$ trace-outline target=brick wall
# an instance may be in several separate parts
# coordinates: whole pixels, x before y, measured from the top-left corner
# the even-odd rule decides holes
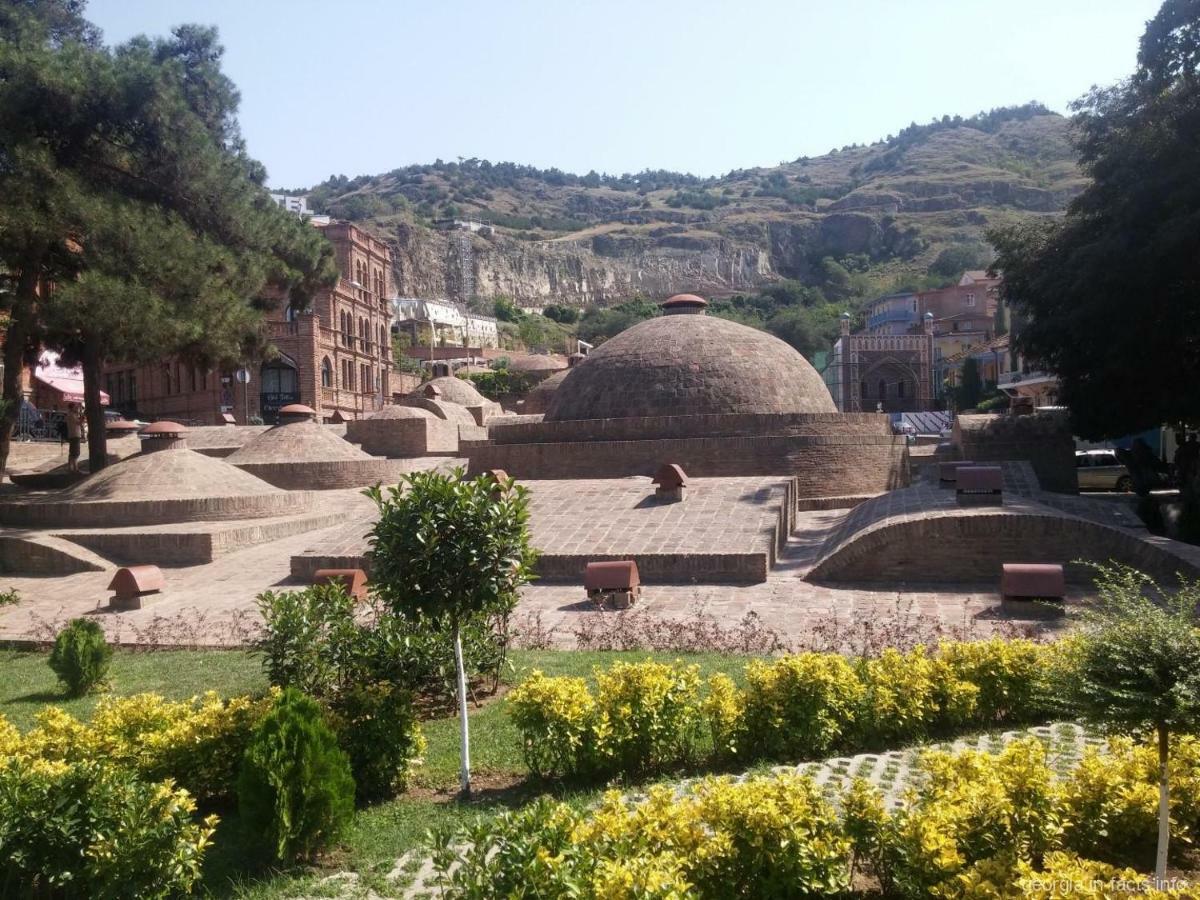
[[[1088,581],[1088,569],[1071,563],[1077,559],[1096,561],[1117,560],[1167,580],[1180,571],[1193,578],[1200,571],[1186,548],[1173,542],[1145,540],[1134,534],[1084,519],[1017,513],[971,511],[956,515],[934,515],[887,522],[862,533],[819,562],[807,577],[812,581],[958,582],[999,582],[1003,562],[1064,563],[1070,581]]]
[[[439,418],[425,418],[366,419],[348,422],[347,427],[347,439],[353,443],[359,444],[364,451],[372,455],[390,457],[418,457],[430,455],[453,455],[459,451],[458,429],[455,424]]]
[[[908,484],[908,456],[904,438],[878,435],[789,436],[769,435],[753,437],[719,437],[621,441],[511,444],[464,442],[460,451],[469,458],[471,475],[497,468],[524,479],[591,478],[617,478],[632,475],[652,475],[663,462],[677,463],[692,477],[764,475],[796,476],[798,496],[838,496],[886,491]]]
[[[1057,413],[1040,413],[1025,416],[989,415],[961,415],[956,418],[953,431],[953,442],[961,458],[979,462],[1026,460],[1032,464],[1043,490],[1076,494],[1078,490],[1074,456],[1074,441],[1065,415]]]
[[[306,512],[312,503],[312,494],[294,491],[231,497],[176,499],[147,501],[39,502],[12,501],[0,503],[0,523],[12,526],[43,528],[116,528],[128,526],[283,516]]]
[[[490,437],[497,443],[571,442],[600,440],[627,441],[657,438],[669,439],[691,437],[785,435],[823,435],[847,433],[882,436],[892,434],[888,417],[872,413],[813,413],[809,414],[745,414],[662,417],[640,417],[508,424],[495,422],[490,428]]]

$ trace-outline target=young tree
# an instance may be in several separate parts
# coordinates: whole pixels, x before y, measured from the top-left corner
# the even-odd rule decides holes
[[[462,628],[473,620],[510,612],[517,602],[519,588],[530,580],[535,554],[529,543],[527,491],[510,480],[499,484],[487,474],[467,481],[461,468],[452,473],[414,472],[385,492],[379,486],[366,490],[381,513],[369,537],[373,589],[397,616],[424,617],[435,624],[448,626],[454,641],[461,730],[461,787],[464,795],[470,794],[470,766],[466,684],[461,637]]]
[[[105,361],[115,355],[134,363],[175,353],[200,364],[232,362],[260,346],[261,295],[268,284],[302,307],[317,288],[337,277],[328,241],[272,204],[264,189],[265,170],[246,154],[236,124],[237,91],[220,69],[221,50],[214,30],[182,25],[166,40],[137,38],[113,50],[102,46],[94,29],[82,19],[80,0],[26,0],[0,13],[0,196],[0,264],[16,275],[16,289],[11,293],[3,396],[19,407],[18,372],[43,344],[55,346],[83,365],[89,424],[89,457],[93,472],[106,462],[99,378]],[[0,433],[0,467],[5,462],[15,414],[11,410]]]
[[[1116,732],[1153,733],[1157,743],[1159,767],[1159,829],[1156,862],[1156,878],[1160,886],[1165,876],[1170,830],[1169,760],[1171,735],[1200,726],[1200,633],[1195,626],[1195,611],[1200,600],[1200,583],[1186,583],[1174,592],[1161,590],[1147,575],[1126,567],[1097,564],[1099,603],[1084,615],[1079,637],[1067,643],[1066,660],[1055,678],[1052,691],[1067,712]]]

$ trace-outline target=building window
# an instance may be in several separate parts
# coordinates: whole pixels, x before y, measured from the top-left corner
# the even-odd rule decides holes
[[[321,365],[321,379],[322,387],[330,389],[333,385],[333,374],[331,362],[327,356],[323,358]]]
[[[291,323],[296,321],[298,313],[294,306],[289,304],[285,310],[285,321]]]
[[[904,380],[899,380],[898,385],[897,396],[902,399],[905,397],[905,386],[906,384]]]
[[[967,293],[965,299],[965,303],[967,307],[974,307],[976,298],[974,293]]]
[[[880,399],[884,399],[887,395],[886,388],[886,382],[881,379],[878,383],[878,395]]]
[[[128,374],[128,391],[126,398],[131,404],[135,404],[137,399],[136,372],[131,370]]]
[[[860,396],[866,399],[869,395],[869,388],[868,384],[865,380],[860,383]]]

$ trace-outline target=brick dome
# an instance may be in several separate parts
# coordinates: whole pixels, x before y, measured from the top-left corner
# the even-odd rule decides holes
[[[478,391],[470,381],[456,376],[441,376],[424,383],[408,395],[412,397],[429,397],[427,390],[432,387],[437,390],[436,399],[450,402],[469,407],[484,405],[488,402]]]
[[[837,413],[827,386],[808,362],[790,346],[770,334],[725,320],[701,314],[664,316],[636,324],[603,344],[570,370],[551,400],[544,419],[548,421],[750,413]]]

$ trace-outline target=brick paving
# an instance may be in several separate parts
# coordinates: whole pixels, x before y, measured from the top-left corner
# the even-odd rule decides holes
[[[532,541],[543,557],[539,564],[542,574],[576,579],[583,559],[610,556],[636,557],[646,576],[660,580],[685,579],[697,571],[710,581],[715,570],[729,574],[721,580],[761,581],[775,557],[776,545],[782,543],[785,506],[789,497],[789,479],[763,477],[690,479],[686,501],[662,505],[654,499],[654,487],[648,477],[617,479],[539,480],[521,481],[530,492],[530,525]],[[350,521],[341,531],[317,536],[294,563],[292,570],[299,578],[338,559],[340,566],[361,559],[367,548],[364,535],[370,526]]]

